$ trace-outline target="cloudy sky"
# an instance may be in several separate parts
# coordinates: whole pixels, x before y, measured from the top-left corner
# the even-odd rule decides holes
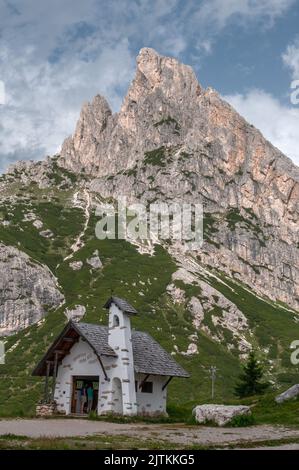
[[[129,83],[134,74],[135,58],[142,46],[152,47],[162,54],[171,55],[193,66],[202,85],[215,87],[242,114],[252,123],[263,131],[267,138],[299,164],[299,106],[290,102],[292,80],[299,80],[299,0],[75,0],[0,0],[0,173],[12,162],[21,159],[42,159],[45,155],[57,152],[64,138],[72,133],[83,102],[89,100],[98,92],[105,95],[114,111],[118,110]],[[5,85],[5,103],[1,97]]]

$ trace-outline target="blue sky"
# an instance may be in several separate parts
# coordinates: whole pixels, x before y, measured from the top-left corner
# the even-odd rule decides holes
[[[5,104],[0,104],[0,171],[4,171],[8,164],[20,159],[40,159],[57,151],[65,137],[72,133],[83,102],[89,100],[98,92],[105,95],[114,111],[118,110],[129,83],[134,75],[136,56],[141,47],[152,47],[162,54],[173,56],[194,67],[201,85],[214,87],[242,114],[252,123],[262,130],[266,137],[299,164],[298,126],[299,120],[299,107],[290,103],[290,83],[299,77],[299,0],[84,0],[0,0],[0,80],[5,84],[6,96]]]

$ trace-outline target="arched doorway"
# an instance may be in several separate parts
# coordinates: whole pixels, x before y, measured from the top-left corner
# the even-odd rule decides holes
[[[120,380],[120,379],[115,377],[112,381],[113,400],[114,404],[113,408],[113,412],[117,414],[123,414],[123,403],[122,388],[122,384]]]

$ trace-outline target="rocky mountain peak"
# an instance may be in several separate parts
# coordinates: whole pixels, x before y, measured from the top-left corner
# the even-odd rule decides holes
[[[95,126],[94,132],[98,135],[106,128],[108,118],[112,115],[112,112],[107,101],[104,97],[100,95],[96,95],[93,99],[91,103],[85,103],[82,109],[80,119],[78,123],[79,128],[78,130],[82,128],[83,133],[84,131],[84,126],[88,127],[91,125]]]
[[[128,97],[137,101],[141,98],[160,89],[167,99],[172,99],[178,101],[185,97],[189,101],[195,98],[199,95],[201,90],[193,70],[190,66],[181,63],[173,58],[161,56],[154,50],[150,48],[142,48],[136,60],[137,66],[136,76],[129,90]]]
[[[72,162],[71,167],[77,171],[80,171],[84,167],[88,172],[91,171],[93,157],[97,152],[98,146],[98,142],[103,139],[103,134],[112,115],[112,112],[106,99],[100,95],[96,95],[93,99],[91,103],[87,102],[83,105],[77,125],[73,136],[66,139],[63,144],[61,154],[65,156],[65,160],[68,165]]]
[[[192,121],[197,112],[201,96],[204,91],[198,83],[194,72],[190,66],[182,64],[173,58],[161,56],[151,48],[142,48],[137,58],[137,67],[135,77],[124,100],[119,113],[113,116],[105,99],[98,96],[90,103],[84,105],[73,137],[66,140],[62,148],[60,164],[76,171],[83,169],[87,172],[96,175],[110,174],[114,172],[132,167],[146,150],[150,150],[155,146],[164,145],[174,141],[175,145],[182,142],[192,126]]]

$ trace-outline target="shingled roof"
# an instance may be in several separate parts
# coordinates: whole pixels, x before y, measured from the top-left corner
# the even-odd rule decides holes
[[[125,313],[130,314],[137,314],[137,313],[136,309],[129,304],[126,300],[115,296],[113,296],[105,303],[104,308],[109,308],[111,304],[111,303],[115,303],[120,310]]]
[[[157,375],[177,377],[190,377],[187,372],[147,333],[133,330],[132,335],[133,356],[134,360],[135,372],[153,375]],[[43,358],[34,370],[32,375],[45,375],[46,363],[53,355],[55,349],[64,349],[64,338],[72,336],[76,337],[80,336],[86,340],[99,358],[102,356],[117,356],[116,352],[108,345],[108,327],[100,325],[81,322],[77,323],[70,321],[64,329],[60,336],[56,339]]]
[[[183,377],[188,378],[190,375],[164,350],[160,344],[156,341],[147,333],[139,331],[132,331],[132,338],[133,354],[135,370],[137,373],[141,373],[153,375],[159,375]]]
[[[112,356],[117,357],[116,352],[109,346],[108,341],[108,327],[102,326],[103,325],[92,324],[81,322],[74,324],[75,328],[79,331],[84,339],[91,345],[95,352],[99,355]]]

